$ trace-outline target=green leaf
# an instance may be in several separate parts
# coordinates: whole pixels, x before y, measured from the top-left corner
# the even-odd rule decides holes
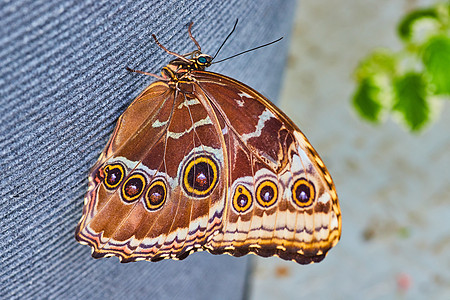
[[[431,114],[429,104],[427,101],[428,89],[427,82],[421,74],[417,73],[409,73],[396,79],[395,84],[395,98],[393,108],[402,123],[403,123],[412,131],[419,131],[431,120]]]
[[[383,114],[386,110],[387,102],[388,104],[389,97],[386,92],[386,89],[389,89],[388,85],[384,79],[378,76],[373,76],[364,79],[361,81],[353,97],[352,103],[357,112],[361,115],[360,116],[371,122],[378,123],[382,120]]]
[[[429,40],[423,51],[422,55],[422,59],[426,69],[427,73],[434,88],[434,93],[438,95],[441,94],[450,94],[450,38],[446,36],[436,36]]]
[[[383,119],[384,114],[390,107],[392,100],[392,77],[396,74],[397,63],[395,55],[389,50],[385,49],[378,49],[361,61],[355,73],[355,76],[359,84],[353,98],[352,102],[354,107],[361,117],[371,122],[378,123]]]
[[[432,8],[429,8],[418,10],[413,11],[404,17],[400,22],[397,29],[399,35],[402,39],[406,41],[410,41],[417,38],[417,33],[419,25],[424,25],[428,27],[431,25],[434,27],[436,26],[439,27],[439,23],[438,14],[433,6]]]
[[[374,51],[368,56],[360,62],[355,73],[357,81],[361,81],[369,77],[373,77],[375,75],[380,75],[393,76],[397,71],[397,59],[391,50],[381,48]]]

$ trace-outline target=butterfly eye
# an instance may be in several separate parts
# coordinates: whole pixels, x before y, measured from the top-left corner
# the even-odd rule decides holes
[[[146,207],[150,210],[156,210],[162,207],[166,200],[167,195],[167,191],[165,183],[161,180],[156,180],[151,184],[146,193],[145,198],[145,203]]]
[[[103,170],[105,174],[104,181],[105,186],[109,189],[114,189],[120,184],[123,179],[124,175],[124,170],[122,165],[118,164],[115,164],[111,165],[107,165]]]
[[[202,157],[197,157],[189,162],[183,173],[183,187],[186,193],[191,196],[198,197],[206,197],[211,193],[218,181],[218,168],[216,163],[210,158],[205,156],[200,156]]]
[[[129,177],[125,182],[122,187],[122,195],[125,202],[132,202],[138,198],[140,197],[143,192],[146,183],[145,178],[142,174],[136,173]]]
[[[292,193],[294,200],[294,201],[298,206],[302,208],[310,206],[313,202],[315,198],[315,189],[313,184],[309,181],[304,178],[302,178],[297,180],[294,184],[292,189]]]
[[[202,64],[206,64],[207,63],[207,59],[204,57],[199,57],[198,60],[199,63]]]
[[[256,192],[256,197],[259,204],[264,207],[269,207],[273,205],[276,201],[278,196],[277,195],[277,187],[275,183],[271,181],[267,180],[259,184],[259,185]]]
[[[233,198],[233,205],[234,209],[238,212],[244,212],[248,210],[251,206],[252,202],[252,197],[250,192],[247,188],[242,185],[238,185],[235,190],[235,192]]]

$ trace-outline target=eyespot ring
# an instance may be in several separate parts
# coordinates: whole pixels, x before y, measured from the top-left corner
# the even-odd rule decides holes
[[[263,180],[258,186],[256,192],[256,197],[257,201],[262,207],[267,208],[275,204],[278,198],[278,191],[277,186],[273,181],[269,180]]]
[[[130,203],[134,201],[139,198],[142,194],[146,185],[146,181],[145,176],[139,173],[134,173],[136,174],[131,175],[124,183],[122,186],[122,197],[124,201]]]
[[[150,185],[145,194],[145,205],[149,210],[153,211],[157,210],[163,206],[166,200],[167,196],[167,192],[166,183],[161,179],[157,179]]]
[[[109,164],[111,165],[107,165],[103,168],[103,172],[105,173],[103,181],[104,184],[107,189],[113,190],[118,187],[123,180],[125,174],[124,167],[120,164]]]
[[[182,186],[185,192],[190,196],[201,198],[205,197],[211,194],[217,184],[218,180],[219,169],[217,163],[212,159],[208,156],[198,156],[188,162],[182,173],[183,175]]]
[[[295,182],[292,187],[292,196],[295,203],[301,208],[305,208],[310,206],[313,204],[315,197],[315,188],[313,183],[305,178],[301,178],[296,181]]]
[[[251,193],[244,185],[240,184],[235,188],[235,189],[233,197],[233,202],[232,200],[233,208],[239,213],[243,213],[247,211],[251,206],[253,201]]]

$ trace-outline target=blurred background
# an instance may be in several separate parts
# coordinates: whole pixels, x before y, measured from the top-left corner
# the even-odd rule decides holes
[[[357,88],[354,74],[359,62],[377,47],[385,47],[398,52],[404,47],[396,31],[402,17],[413,10],[431,5],[437,1],[413,0],[349,0],[345,1],[325,0],[321,1],[302,1],[298,3],[280,105],[307,136],[326,164],[335,182],[341,206],[343,224],[341,241],[329,253],[324,261],[316,265],[301,266],[274,258],[265,259],[253,256],[254,268],[249,295],[249,299],[450,299],[450,117],[450,105],[443,100],[437,100],[436,118],[422,130],[412,133],[405,126],[401,126],[389,115],[377,126],[362,119],[352,105],[352,98]]]
[[[0,174],[0,299],[242,299],[313,299],[450,299],[450,123],[448,98],[434,97],[442,89],[450,94],[450,83],[444,72],[450,69],[450,11],[442,12],[448,35],[434,40],[434,47],[426,46],[428,55],[418,59],[410,55],[422,49],[421,43],[438,24],[431,20],[419,34],[419,40],[409,39],[408,30],[399,36],[397,26],[404,16],[420,8],[434,5],[436,1],[414,0],[324,0],[318,1],[274,0],[192,0],[74,1],[0,0]],[[156,73],[170,57],[150,40],[153,32],[168,49],[185,53],[194,46],[186,34],[187,23],[194,20],[193,32],[206,53],[214,53],[230,30],[236,18],[240,19],[239,28],[218,57],[224,58],[284,35],[280,43],[212,67],[211,71],[222,73],[247,84],[277,103],[303,131],[325,162],[335,182],[342,210],[342,239],[320,264],[304,266],[276,258],[215,256],[199,252],[182,261],[143,262],[119,264],[116,258],[95,260],[89,256],[90,248],[76,243],[73,233],[81,214],[88,173],[111,134],[117,119],[130,103],[153,79],[126,72],[125,66]],[[422,11],[424,16],[433,16],[433,12]],[[380,47],[389,49],[372,55]],[[424,62],[429,73],[423,77]],[[295,10],[295,23],[290,24]]]

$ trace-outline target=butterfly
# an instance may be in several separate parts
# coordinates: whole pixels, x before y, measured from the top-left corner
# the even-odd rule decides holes
[[[181,55],[168,50],[152,35],[155,41],[162,49],[177,57],[162,68],[161,75],[128,69],[160,79],[146,88],[131,104],[119,118],[111,138],[91,171],[82,217],[76,229],[76,240],[92,247],[92,257],[118,256],[122,263],[141,260],[183,259],[193,252],[206,250],[213,254],[228,254],[239,257],[250,253],[265,257],[274,256],[304,264],[322,261],[329,249],[337,244],[341,233],[341,215],[337,195],[332,179],[323,162],[301,131],[285,114],[258,92],[242,83],[220,74],[205,71],[212,63],[213,57],[201,52],[201,47],[192,35],[190,22],[188,33],[198,49],[190,53]],[[236,28],[237,20],[233,29],[218,51]]]

